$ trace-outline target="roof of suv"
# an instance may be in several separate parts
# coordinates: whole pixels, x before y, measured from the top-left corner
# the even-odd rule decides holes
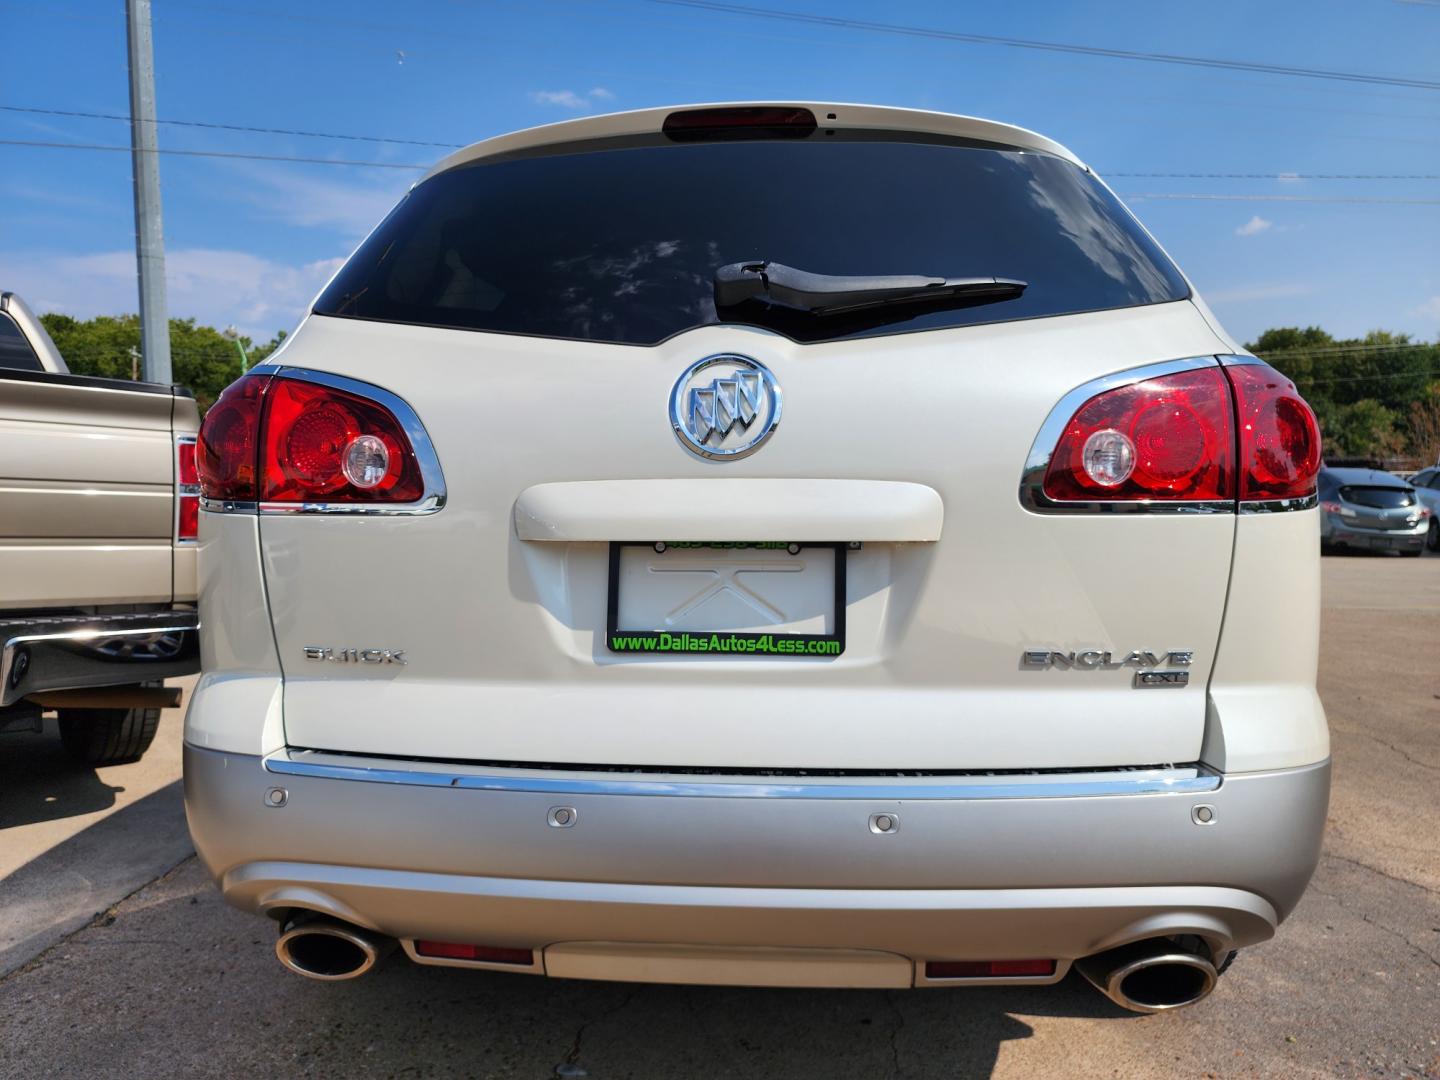
[[[444,158],[422,178],[489,156],[560,143],[619,136],[659,133],[667,116],[675,112],[696,109],[748,107],[795,108],[810,109],[823,128],[879,130],[949,135],[1051,154],[1083,168],[1087,168],[1068,148],[1035,132],[1012,125],[961,115],[883,106],[811,102],[732,102],[682,105],[638,110],[588,117],[530,128],[477,142]]]

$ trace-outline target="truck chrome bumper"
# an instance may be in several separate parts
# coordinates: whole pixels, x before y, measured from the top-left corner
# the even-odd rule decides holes
[[[179,608],[155,612],[0,619],[0,706],[9,705],[27,696],[46,691],[133,684],[195,673],[200,669],[198,614],[194,608]]]
[[[264,758],[185,748],[186,805],[195,846],[229,902],[255,912],[313,909],[402,939],[414,958],[414,939],[488,943],[536,950],[536,972],[553,952],[555,975],[575,970],[575,956],[644,956],[791,950],[796,963],[818,950],[808,984],[822,985],[853,951],[899,957],[923,973],[923,959],[1056,958],[1057,975],[1019,982],[1054,982],[1071,960],[1132,940],[1177,932],[1201,935],[1216,952],[1266,939],[1299,899],[1317,860],[1328,798],[1329,765],[1223,778],[1199,769],[1145,771],[1030,776],[762,782],[493,769],[289,753]]]

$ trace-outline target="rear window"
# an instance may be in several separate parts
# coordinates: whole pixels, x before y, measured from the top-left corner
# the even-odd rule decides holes
[[[40,371],[44,370],[43,365],[27,339],[9,315],[0,312],[0,368]]]
[[[1403,508],[1415,505],[1415,497],[1412,489],[1387,486],[1348,486],[1339,488],[1340,497],[1345,501],[1362,506],[1379,509]]]
[[[556,147],[451,169],[418,185],[355,254],[316,303],[319,314],[570,339],[649,346],[692,327],[727,321],[766,325],[802,342],[933,329],[1160,303],[1185,298],[1189,290],[1177,270],[1109,192],[1085,171],[1051,155],[950,140],[842,132],[799,140],[672,144],[661,136]],[[1022,297],[968,308],[888,307],[862,315],[809,316],[750,301],[717,314],[712,292],[715,269],[743,260],[765,260],[830,275],[917,274],[940,277],[996,276],[1029,282]]]

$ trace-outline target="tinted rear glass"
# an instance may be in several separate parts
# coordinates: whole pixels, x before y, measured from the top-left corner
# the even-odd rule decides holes
[[[799,140],[673,144],[658,137],[620,144],[596,142],[455,168],[419,184],[365,243],[316,303],[320,314],[604,342],[654,344],[684,330],[723,321],[767,325],[800,340],[825,340],[1145,305],[1184,298],[1189,290],[1178,272],[1110,194],[1083,170],[1050,155],[947,141],[898,141],[871,132]],[[962,308],[893,307],[863,317],[790,315],[751,301],[716,315],[712,280],[717,267],[745,260],[766,260],[831,275],[918,274],[940,277],[998,276],[1030,283],[1021,298]]]
[[[0,313],[0,368],[19,369],[34,371],[43,371],[43,365],[26,338],[9,315]]]
[[[1408,507],[1415,504],[1415,497],[1413,491],[1407,488],[1380,486],[1345,486],[1339,490],[1341,499],[1359,506],[1381,509],[1388,509]]]

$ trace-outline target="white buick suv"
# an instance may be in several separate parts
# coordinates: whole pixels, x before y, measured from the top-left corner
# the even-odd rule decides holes
[[[1123,1007],[1155,1012],[1204,998],[1237,948],[1267,940],[1299,900],[1317,860],[1329,790],[1328,731],[1315,688],[1318,624],[1317,423],[1292,384],[1228,337],[1174,264],[1104,183],[1067,149],[1033,132],[972,117],[813,102],[647,110],[562,123],[487,140],[450,156],[419,181],[338,272],[283,349],[231,386],[206,416],[198,444],[203,674],[186,717],[185,798],[196,847],[229,903],[274,919],[285,966],[320,980],[356,977],[398,944],[412,962],[575,978],[764,985],[899,987],[1055,983],[1074,967]]]

